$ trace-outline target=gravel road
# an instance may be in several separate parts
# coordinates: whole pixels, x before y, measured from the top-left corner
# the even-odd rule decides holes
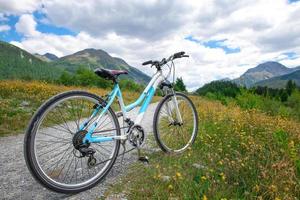
[[[0,175],[0,199],[95,199],[101,197],[104,193],[107,187],[117,181],[122,173],[126,173],[126,168],[131,163],[137,160],[135,153],[129,153],[124,158],[123,164],[121,167],[121,158],[119,157],[107,177],[103,181],[93,188],[87,191],[74,195],[66,195],[53,192],[46,189],[35,181],[29,172],[26,166],[23,154],[23,143],[24,135],[20,133],[19,135],[6,137],[0,137]],[[142,125],[146,133],[152,132],[153,115],[157,104],[151,104],[148,109],[144,117]],[[129,113],[130,118],[134,119],[138,111],[138,107]],[[121,147],[120,149],[121,153],[123,151]]]

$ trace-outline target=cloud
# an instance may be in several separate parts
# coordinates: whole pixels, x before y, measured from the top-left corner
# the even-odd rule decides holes
[[[50,0],[43,0],[43,9],[39,3],[34,6],[28,5],[22,12],[32,12],[36,9],[45,14],[44,21],[50,24],[68,29],[76,33],[75,35],[56,35],[52,33],[41,33],[36,28],[39,23],[45,23],[41,21],[36,22],[32,14],[22,14],[16,26],[17,31],[26,36],[20,41],[11,42],[33,53],[44,53],[49,52],[61,56],[67,55],[86,48],[93,48],[102,49],[114,56],[121,57],[131,65],[136,67],[151,75],[155,70],[148,67],[140,66],[143,61],[151,59],[160,59],[180,50],[186,51],[192,57],[188,59],[176,60],[176,67],[177,76],[182,76],[189,89],[192,90],[210,81],[227,77],[236,78],[248,69],[262,62],[281,58],[280,62],[290,67],[300,65],[300,28],[300,2],[289,3],[285,0],[259,0],[254,2],[250,0],[236,1],[232,0],[216,1],[194,1],[190,0],[184,1],[158,1],[154,0],[144,1],[135,0],[125,1],[114,1],[94,0],[78,2],[74,0],[68,1]],[[204,43],[196,41],[222,41],[217,48],[212,48]],[[295,60],[282,55],[287,52],[293,52],[296,56]],[[226,54],[225,47],[229,49],[240,49],[232,53]],[[193,35],[194,41],[185,38]],[[18,13],[21,9],[15,9]]]
[[[6,25],[0,25],[0,32],[3,32],[8,31],[12,28],[10,26]]]
[[[138,0],[122,1],[111,0],[113,1],[100,0],[82,1],[73,0],[67,1],[55,0],[53,1],[46,1],[44,4],[44,10],[51,22],[60,26],[68,27],[76,31],[81,31],[83,30],[93,36],[102,36],[108,33],[115,33],[119,35],[130,37],[141,38],[147,40],[156,40],[167,36],[175,32],[183,26],[189,21],[191,12],[193,7],[178,0],[172,1],[162,0],[140,1]],[[68,17],[65,16],[67,12]]]
[[[29,14],[25,14],[21,16],[15,26],[17,32],[24,34],[25,37],[30,37],[37,36],[41,33],[36,30],[36,25],[37,25],[36,21],[35,21],[33,16]]]
[[[30,13],[37,9],[41,7],[41,0],[0,0],[0,13],[11,14],[15,14],[13,15],[25,13]]]

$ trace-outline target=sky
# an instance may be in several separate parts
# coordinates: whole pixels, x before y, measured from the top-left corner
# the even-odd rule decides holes
[[[184,51],[191,57],[176,61],[176,77],[182,77],[190,92],[213,80],[238,77],[248,69],[267,61],[277,61],[289,67],[300,66],[300,1],[292,0],[209,0],[205,1],[193,0],[182,1],[178,0],[147,0],[143,1],[135,0],[118,1],[114,0],[90,0],[86,1],[70,0],[0,0],[0,39],[11,43],[26,50],[31,53],[52,53],[60,57],[88,48],[103,49],[113,56],[123,58],[126,62],[151,76],[155,71],[149,67],[141,66],[142,62],[151,59],[158,60],[179,51]]]

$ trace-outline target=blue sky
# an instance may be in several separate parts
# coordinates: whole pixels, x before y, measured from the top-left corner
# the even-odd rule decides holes
[[[298,2],[300,0],[288,0],[290,4],[291,3]]]
[[[200,45],[202,45],[209,48],[218,49],[218,48],[223,50],[226,54],[237,53],[241,51],[239,47],[235,48],[231,48],[229,47],[225,44],[223,43],[227,41],[227,39],[215,40],[202,41],[197,39],[192,36],[187,36],[189,37],[185,37],[185,39],[196,43]]]
[[[213,0],[209,2],[193,0],[182,1],[178,0],[170,1],[161,1],[157,0],[145,1],[130,0],[126,1],[107,0],[87,1],[68,0],[64,1],[58,0],[0,0],[0,39],[11,43],[32,53],[53,53],[59,56],[65,56],[86,48],[102,49],[114,56],[121,57],[131,65],[140,69],[149,75],[153,74],[153,69],[144,68],[140,65],[145,60],[162,58],[179,51],[185,51],[190,55],[189,59],[178,61],[177,72],[184,80],[190,90],[216,79],[228,78],[236,78],[250,68],[265,61],[278,61],[289,67],[300,66],[300,28],[299,23],[300,15],[300,1],[290,0],[263,0],[251,1],[245,0],[237,1],[233,0],[225,1]]]
[[[42,33],[45,33],[57,35],[68,35],[75,36],[77,33],[70,30],[68,28],[62,27],[57,26],[47,21],[47,19],[46,15],[38,11],[36,11],[32,13],[37,23],[36,30]],[[3,21],[0,21],[0,25],[4,25],[5,24],[10,26],[12,28],[8,31],[2,32],[0,32],[0,39],[7,42],[16,41],[20,42],[24,36],[22,33],[18,33],[15,28],[15,26],[18,21],[20,16],[14,15],[9,15],[4,17],[7,18]]]

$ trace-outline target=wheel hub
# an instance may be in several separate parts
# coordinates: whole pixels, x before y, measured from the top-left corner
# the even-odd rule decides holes
[[[88,132],[85,130],[81,130],[77,132],[74,135],[72,140],[74,148],[78,150],[80,150],[80,148],[84,146],[85,147],[89,147],[89,143],[86,144],[85,145],[83,140],[85,136]]]
[[[168,125],[171,126],[173,125],[174,126],[182,126],[184,124],[176,121],[173,122],[172,122]]]

